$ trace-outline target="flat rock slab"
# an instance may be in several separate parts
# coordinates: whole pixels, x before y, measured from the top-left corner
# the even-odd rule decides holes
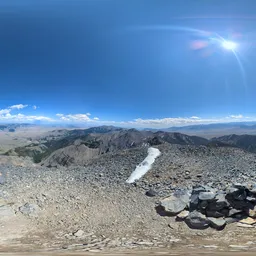
[[[256,223],[256,220],[250,217],[248,217],[246,218],[241,220],[238,222],[245,224],[252,225]]]

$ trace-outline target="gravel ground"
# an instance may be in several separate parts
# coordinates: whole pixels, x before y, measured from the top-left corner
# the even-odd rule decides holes
[[[254,229],[239,228],[235,224],[230,225],[222,231],[217,231],[212,229],[202,230],[191,230],[183,223],[176,223],[173,218],[158,215],[155,209],[156,203],[163,197],[178,189],[189,188],[196,184],[211,184],[217,187],[224,187],[233,182],[255,183],[255,170],[256,160],[255,155],[236,148],[208,148],[204,146],[186,146],[165,144],[157,146],[162,153],[156,160],[151,171],[135,184],[126,184],[125,181],[138,164],[147,156],[147,148],[120,151],[115,154],[106,154],[90,161],[84,167],[54,168],[48,168],[33,164],[28,159],[8,158],[13,161],[7,161],[5,157],[0,158],[0,169],[6,179],[6,183],[0,187],[0,195],[13,213],[1,219],[1,225],[5,230],[7,235],[0,238],[2,251],[11,240],[14,249],[22,244],[24,251],[28,248],[53,248],[63,250],[108,250],[162,247],[168,246],[174,248],[187,247],[196,248],[204,246],[216,246],[213,248],[227,248],[231,245],[238,245],[253,249],[256,245],[254,245]],[[156,191],[156,196],[150,198],[144,194],[151,188]],[[31,205],[22,214],[21,207],[27,204]]]

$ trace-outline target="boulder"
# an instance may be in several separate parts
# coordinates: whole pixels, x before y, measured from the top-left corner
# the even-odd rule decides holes
[[[208,219],[210,222],[210,226],[216,229],[221,229],[225,227],[226,223],[225,219],[221,218],[219,218],[209,217]]]
[[[187,206],[187,197],[177,197],[173,195],[171,196],[166,198],[160,201],[160,204],[163,209],[165,212],[166,213],[171,215],[175,215],[179,213],[184,210]]]
[[[198,229],[205,229],[209,226],[210,222],[207,218],[206,216],[199,212],[195,211],[192,212],[191,211],[185,220],[186,224],[191,228]]]

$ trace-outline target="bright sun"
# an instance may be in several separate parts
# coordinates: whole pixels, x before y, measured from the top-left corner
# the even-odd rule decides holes
[[[222,47],[228,50],[235,50],[237,48],[237,44],[236,43],[231,41],[226,41],[226,40],[222,42]]]

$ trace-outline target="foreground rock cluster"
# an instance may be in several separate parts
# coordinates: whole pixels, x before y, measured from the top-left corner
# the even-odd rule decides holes
[[[188,190],[174,192],[171,196],[164,198],[157,207],[160,214],[165,215],[176,216],[176,221],[184,221],[190,228],[199,229],[204,229],[210,227],[217,229],[223,229],[228,224],[238,222],[240,226],[249,227],[253,227],[256,223],[256,185],[252,186],[239,184],[235,184],[224,190],[217,190],[209,186],[197,186],[193,187],[192,191],[186,191]]]

